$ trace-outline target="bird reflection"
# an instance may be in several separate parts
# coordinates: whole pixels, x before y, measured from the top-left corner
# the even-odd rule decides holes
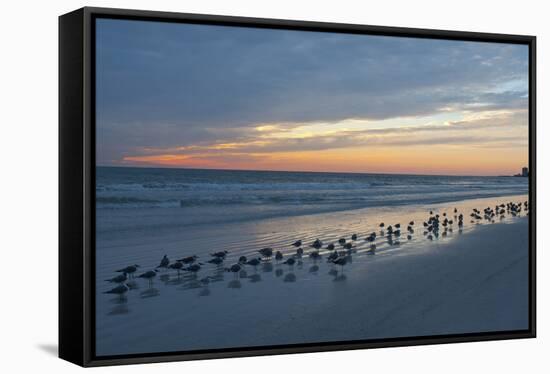
[[[202,287],[202,285],[200,281],[196,279],[191,279],[183,283],[183,286],[180,288],[183,290],[197,289]]]
[[[202,288],[198,294],[198,296],[202,297],[207,296],[208,296],[212,293],[211,292],[208,286],[207,286],[203,288]]]
[[[121,305],[117,305],[110,310],[110,311],[106,314],[111,316],[118,315],[124,315],[129,313],[129,309],[127,305],[128,304],[119,304]]]
[[[296,275],[293,273],[287,273],[284,278],[284,282],[296,282]]]
[[[139,284],[135,281],[132,280],[132,281],[127,282],[126,284],[130,290],[135,290],[139,289]]]
[[[247,280],[251,283],[267,282],[273,279],[272,273],[286,283],[306,282],[314,277],[298,277],[305,272],[315,275],[317,281],[321,278],[327,281],[344,282],[348,279],[346,273],[351,274],[357,267],[351,265],[357,253],[359,261],[376,254],[378,249],[382,255],[390,253],[400,245],[404,247],[412,243],[453,236],[453,232],[462,235],[465,222],[464,217],[455,207],[453,220],[444,212],[430,211],[428,217],[415,227],[415,221],[411,220],[401,236],[400,223],[387,225],[380,223],[380,237],[375,230],[363,237],[364,241],[357,241],[361,234],[351,236],[351,241],[345,237],[339,239],[337,248],[331,238],[324,248],[322,242],[319,238],[309,246],[315,248],[304,255],[302,243],[306,238],[289,242],[295,247],[296,251],[281,246],[275,249],[267,247],[259,251],[263,257],[246,258],[242,253],[228,254],[228,250],[210,254],[212,258],[202,263],[197,262],[198,256],[184,257],[176,262],[170,263],[167,256],[163,257],[159,266],[162,270],[150,270],[132,277],[138,266],[133,264],[115,271],[122,274],[116,275],[109,281],[117,283],[117,287],[104,291],[109,297],[107,306],[112,308],[105,311],[109,315],[120,315],[129,313],[128,300],[133,297],[142,299],[159,296],[160,290],[153,287],[153,279],[158,279],[157,284],[159,288],[178,285],[177,290],[197,290],[190,293],[194,296],[210,296],[212,291],[224,287],[215,283],[228,281],[227,288],[240,289]],[[493,223],[498,220],[527,214],[528,203],[517,203],[512,202],[479,210],[475,208],[470,216],[472,224],[482,224]],[[183,263],[195,263],[184,268]],[[234,273],[226,278],[225,272]],[[374,267],[376,262],[371,262]]]
[[[346,280],[347,278],[347,276],[345,274],[336,272],[338,273],[337,274],[334,278],[333,281],[336,282],[342,282]]]
[[[167,280],[165,283],[167,285],[178,285],[182,284],[184,280],[183,281],[182,277],[178,276],[178,277],[171,279]]]
[[[147,298],[155,297],[160,295],[160,291],[156,288],[152,287],[145,290],[140,293],[140,297],[144,299]]]
[[[262,269],[260,269],[264,272],[272,272],[273,270],[273,264],[270,262],[265,262],[264,264],[263,262]]]
[[[261,282],[262,278],[261,278],[260,274],[256,273],[252,275],[247,278],[253,283]]]
[[[236,289],[240,289],[242,286],[242,285],[239,279],[234,279],[228,283],[228,288]]]
[[[128,301],[127,296],[123,294],[122,294],[118,296],[110,299],[109,301],[113,304],[121,305],[122,304],[126,304]]]

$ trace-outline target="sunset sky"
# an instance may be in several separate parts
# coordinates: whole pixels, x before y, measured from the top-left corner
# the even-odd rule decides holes
[[[291,170],[427,174],[490,175],[516,174],[528,163],[528,47],[523,45],[466,42],[327,33],[99,19],[96,28],[97,58],[96,77],[97,165],[270,170]]]

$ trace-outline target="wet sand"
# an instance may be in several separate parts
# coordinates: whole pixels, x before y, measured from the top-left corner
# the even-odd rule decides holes
[[[236,276],[213,264],[206,264],[196,277],[187,273],[179,277],[175,271],[161,271],[150,287],[143,278],[129,282],[135,286],[124,298],[101,294],[97,298],[97,355],[306,343],[376,338],[527,329],[528,283],[528,218],[509,216],[496,222],[470,223],[468,214],[473,207],[481,208],[503,202],[527,200],[523,196],[464,201],[452,204],[369,209],[242,223],[220,227],[198,227],[194,230],[141,236],[138,231],[130,238],[121,236],[98,242],[98,273],[97,288],[100,293],[110,288],[103,280],[112,277],[113,270],[135,263],[142,265],[140,272],[154,267],[165,253],[172,259],[196,253],[203,262],[209,259],[208,253],[224,249],[230,252],[225,264],[233,264],[240,255],[250,256],[258,249],[268,246],[283,251],[286,259],[297,250],[291,244],[298,239],[303,239],[306,254],[312,250],[308,245],[318,237],[326,244],[355,233],[359,234],[352,257],[353,261],[342,270],[324,259],[315,261],[305,256],[293,268],[271,259],[255,268],[247,266],[247,277]],[[454,206],[466,216],[464,227],[434,241],[427,240],[419,226],[429,210],[453,215]],[[383,238],[378,238],[376,255],[367,254],[370,244],[364,240],[368,232],[379,231],[378,224],[382,220],[389,224],[402,223],[400,245],[390,244]],[[410,220],[415,220],[416,225],[412,240],[407,240],[405,227]],[[209,285],[200,284],[199,279],[207,275],[213,277]],[[327,249],[320,251],[326,257]]]

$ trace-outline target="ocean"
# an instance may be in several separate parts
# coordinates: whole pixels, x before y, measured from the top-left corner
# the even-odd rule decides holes
[[[233,213],[225,218],[231,221],[306,214],[376,207],[416,204],[432,204],[469,199],[524,194],[528,192],[528,178],[505,177],[441,176],[373,174],[301,172],[213,170],[153,168],[98,167],[96,181],[96,206],[98,210],[128,209],[157,211],[169,210],[178,215],[192,210],[198,222],[209,223],[208,215],[211,209],[229,211]],[[220,214],[214,214],[209,218],[214,222],[220,223]],[[194,224],[191,218],[186,224]]]

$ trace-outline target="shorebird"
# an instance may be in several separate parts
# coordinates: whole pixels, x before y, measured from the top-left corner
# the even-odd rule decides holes
[[[342,272],[344,267],[347,263],[348,261],[348,257],[346,256],[341,256],[332,261],[332,263],[336,264],[341,266]]]
[[[381,228],[384,228],[385,224],[383,222],[379,224],[380,229]]]
[[[340,238],[338,241],[339,244],[343,246],[346,242],[346,239],[344,238]]]
[[[277,262],[283,259],[283,255],[281,251],[277,251],[275,254],[275,259]]]
[[[412,238],[412,236],[411,235],[407,235],[407,240],[411,240]]]
[[[414,226],[414,221],[410,221],[409,224],[409,226]]]
[[[177,270],[178,277],[180,274],[180,270],[182,269],[183,265],[183,263],[181,262],[177,262],[170,264],[168,267],[172,269]]]
[[[256,267],[261,263],[261,258],[255,258],[246,262],[246,266],[247,265],[253,266],[256,271]]]
[[[311,246],[314,248],[319,249],[322,247],[322,241],[318,239],[316,239],[312,244]]]
[[[371,244],[369,250],[365,252],[369,255],[374,255],[376,250],[376,246],[375,244]]]
[[[225,251],[221,251],[210,254],[212,257],[216,257],[225,258],[228,252],[229,251],[223,250]]]
[[[192,256],[185,257],[183,258],[175,261],[188,265],[194,263],[198,258],[198,256],[194,255]]]
[[[125,282],[128,278],[126,273],[125,272],[121,274],[114,277],[110,279],[106,279],[105,281],[113,283],[121,283]]]
[[[345,244],[343,246],[344,249],[352,249],[352,243],[349,242]]]
[[[358,238],[357,234],[352,234],[351,239],[353,240],[357,240],[357,236]]]
[[[296,251],[296,256],[300,257],[302,256],[304,252],[302,248],[298,248]]]
[[[159,268],[167,268],[170,262],[167,256],[168,255],[164,255],[160,262],[160,264],[156,267]]]
[[[122,284],[108,291],[103,292],[106,294],[116,294],[120,296],[121,298],[129,289],[129,288],[126,284]]]
[[[234,264],[230,266],[230,267],[226,269],[226,271],[234,273],[235,277],[237,277],[239,272],[241,271],[242,267],[240,264]]]
[[[196,263],[182,269],[184,271],[192,272],[193,273],[197,273],[201,268],[201,264],[197,263]]]
[[[309,257],[315,260],[320,259],[321,257],[320,253],[318,251],[314,251],[309,254]]]
[[[268,247],[267,247],[259,250],[258,251],[262,256],[266,258],[270,258],[271,257],[273,253],[273,249]]]
[[[302,244],[302,240],[298,240],[294,242],[293,245],[293,246],[298,247],[300,247]]]
[[[333,251],[335,252],[330,253],[328,257],[327,256],[327,261],[330,262],[335,259],[338,258],[339,255],[338,255],[337,251]]]
[[[331,243],[327,245],[327,249],[330,250],[334,250],[335,248],[334,244],[332,243]]]
[[[140,278],[148,279],[149,283],[149,284],[153,284],[152,283],[153,278],[157,275],[157,270],[150,270],[138,276]]]
[[[399,229],[400,227],[400,223],[398,223],[394,225],[394,227]]]
[[[118,272],[122,272],[127,274],[131,277],[133,277],[133,273],[135,273],[139,267],[139,265],[131,265],[121,269],[115,271]]]
[[[247,262],[247,257],[245,256],[240,256],[238,260],[239,265],[240,264],[243,264]]]
[[[223,263],[224,259],[220,257],[215,257],[206,262],[213,264],[218,265],[222,263]]]

